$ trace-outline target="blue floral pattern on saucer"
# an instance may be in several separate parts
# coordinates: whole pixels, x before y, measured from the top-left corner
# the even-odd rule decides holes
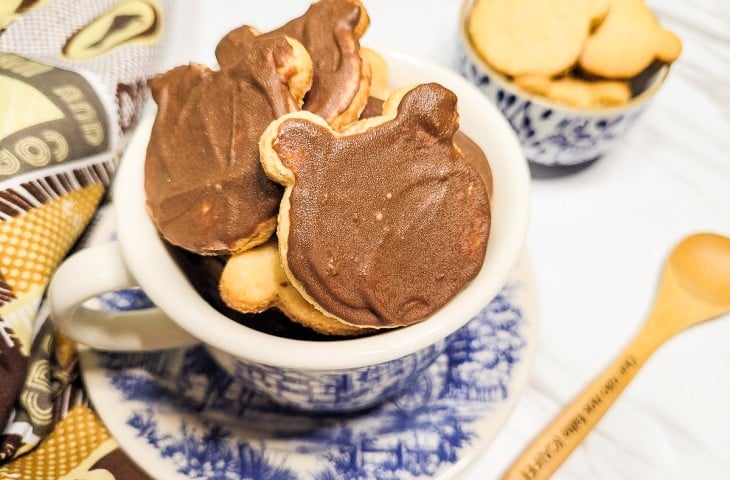
[[[307,414],[277,404],[226,374],[202,347],[142,353],[105,353],[89,351],[82,354],[82,366],[88,390],[98,412],[127,453],[155,478],[210,479],[330,480],[334,479],[393,480],[437,477],[460,467],[492,437],[505,418],[526,378],[534,345],[535,323],[532,310],[534,301],[531,272],[523,265],[499,295],[464,327],[449,337],[445,351],[402,393],[371,409],[347,414]]]

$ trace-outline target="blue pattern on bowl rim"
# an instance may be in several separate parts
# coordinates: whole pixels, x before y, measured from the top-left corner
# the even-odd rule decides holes
[[[552,166],[574,165],[594,160],[603,154],[634,125],[635,121],[647,106],[647,102],[640,102],[635,105],[621,109],[606,109],[593,112],[580,113],[580,110],[568,107],[561,109],[542,104],[530,95],[509,90],[501,86],[471,59],[464,46],[460,42],[458,56],[458,68],[462,75],[476,85],[499,108],[517,134],[527,158],[531,162]]]
[[[265,478],[279,480],[310,479],[406,479],[439,476],[460,467],[497,431],[525,381],[534,345],[535,324],[530,305],[534,300],[532,278],[513,278],[497,297],[463,328],[450,336],[443,350],[426,369],[416,376],[406,390],[370,410],[343,414],[311,414],[282,406],[225,373],[202,347],[146,353],[107,353],[88,351],[82,354],[82,368],[90,395],[102,418],[132,458],[136,458],[153,476],[161,478]]]

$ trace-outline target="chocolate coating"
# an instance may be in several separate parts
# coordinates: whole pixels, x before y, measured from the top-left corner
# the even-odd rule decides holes
[[[486,186],[490,198],[492,197],[493,189],[493,179],[491,169],[486,155],[478,144],[467,135],[460,130],[454,135],[454,143],[461,151],[464,155],[465,159],[474,166],[481,176]],[[365,107],[361,114],[361,118],[368,118],[381,115],[383,107],[384,101],[374,97],[369,97]]]
[[[361,3],[350,0],[321,0],[311,5],[303,15],[270,32],[260,34],[264,37],[289,36],[301,42],[312,57],[313,67],[313,78],[312,87],[305,98],[303,108],[319,115],[329,121],[349,108],[360,88],[362,61],[359,52],[359,38],[369,22]],[[235,63],[247,46],[256,37],[257,32],[249,26],[242,26],[228,33],[219,43],[216,50],[216,56],[221,65]]]
[[[454,143],[464,155],[465,159],[473,165],[480,175],[487,189],[488,194],[491,200],[493,189],[493,179],[491,169],[487,158],[481,147],[462,131],[457,131],[454,137]]]
[[[292,48],[284,37],[256,40],[237,63],[216,72],[196,64],[178,67],[155,78],[152,83],[152,94],[158,105],[158,112],[152,129],[145,167],[145,186],[148,210],[162,235],[171,243],[199,254],[228,254],[238,249],[242,241],[256,235],[260,226],[266,222],[274,223],[283,190],[266,177],[260,164],[257,140],[269,123],[283,114],[298,110],[298,101],[291,96],[287,83],[296,70],[288,67],[292,61]]]
[[[281,124],[273,148],[285,166],[293,172],[295,180],[290,196],[287,262],[290,272],[306,291],[321,307],[348,323],[361,326],[384,327],[404,326],[420,321],[443,306],[477,274],[483,263],[490,226],[490,206],[486,187],[480,175],[452,142],[459,125],[455,95],[437,83],[417,86],[403,96],[394,119],[356,134],[336,136],[327,128],[302,119],[289,119]]]

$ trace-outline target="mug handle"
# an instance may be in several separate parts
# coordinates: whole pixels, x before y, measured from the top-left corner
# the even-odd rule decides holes
[[[73,340],[99,350],[120,351],[142,351],[181,347],[199,343],[197,339],[179,326],[157,307],[125,311],[107,311],[90,308],[85,304],[88,300],[107,292],[138,287],[136,280],[126,266],[118,242],[114,241],[86,248],[71,255],[58,267],[49,285],[48,296],[52,319],[63,334]]]

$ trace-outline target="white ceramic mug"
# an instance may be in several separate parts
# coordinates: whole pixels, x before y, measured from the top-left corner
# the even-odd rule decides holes
[[[401,390],[443,350],[447,337],[465,324],[492,300],[505,282],[523,247],[528,215],[529,170],[515,134],[499,112],[474,86],[455,73],[442,67],[394,53],[383,53],[389,66],[391,83],[395,87],[426,82],[438,82],[455,92],[458,98],[461,129],[481,146],[489,159],[494,184],[491,231],[484,265],[478,275],[444,307],[430,317],[414,325],[362,338],[318,342],[285,338],[263,333],[235,322],[217,311],[198,295],[170,255],[146,212],[143,176],[146,149],[153,118],[148,116],[140,124],[123,158],[113,186],[112,197],[119,241],[82,250],[68,258],[57,271],[49,287],[52,317],[64,334],[79,342],[98,349],[115,350],[136,350],[155,349],[202,343],[227,372],[283,404],[315,411],[347,411],[370,406]],[[86,307],[85,301],[103,293],[139,285],[157,307],[141,311],[109,313]]]

